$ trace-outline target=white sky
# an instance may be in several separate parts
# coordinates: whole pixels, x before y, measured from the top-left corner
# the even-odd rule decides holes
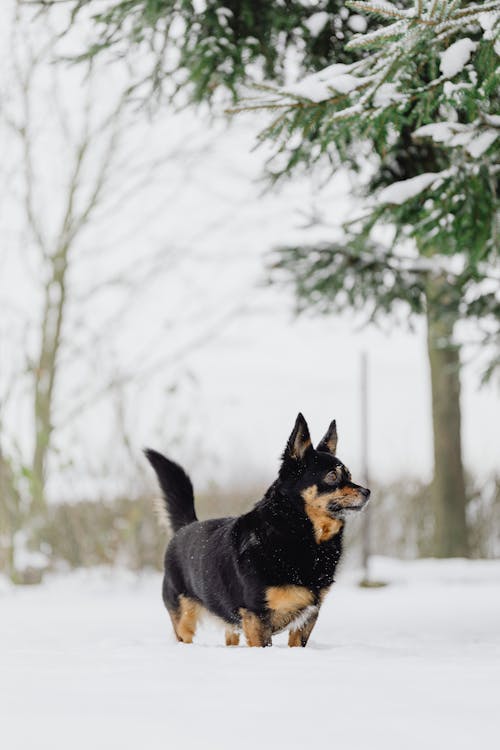
[[[54,497],[79,497],[127,490],[136,465],[145,469],[139,450],[146,445],[166,450],[188,468],[198,485],[211,481],[250,484],[273,479],[279,457],[298,411],[302,410],[317,441],[335,416],[340,433],[339,454],[355,474],[359,471],[360,433],[359,367],[362,349],[369,357],[370,472],[379,482],[405,475],[429,478],[432,464],[429,379],[423,323],[418,322],[412,335],[403,327],[383,331],[359,326],[361,321],[348,313],[340,317],[292,319],[293,300],[289,292],[263,287],[263,257],[274,245],[331,237],[325,229],[305,229],[306,215],[315,206],[331,224],[350,212],[347,177],[340,175],[320,193],[313,179],[290,182],[279,194],[264,194],[258,181],[265,153],[251,151],[261,122],[254,116],[239,117],[228,130],[223,122],[210,125],[198,112],[175,115],[163,111],[149,124],[139,113],[125,140],[125,150],[147,159],[170,153],[171,158],[147,185],[121,203],[111,201],[107,216],[91,227],[75,254],[66,334],[73,344],[62,359],[56,420],[68,419],[56,435],[57,456],[52,460],[50,489]],[[19,210],[9,210],[0,218],[3,240],[0,250],[0,302],[4,314],[0,329],[1,381],[22,365],[22,351],[36,351],[36,323],[40,313],[38,266],[21,242]],[[479,476],[499,468],[500,414],[498,392],[493,385],[479,390],[479,364],[475,352],[472,363],[463,369],[463,442],[466,467]],[[28,458],[31,446],[31,420],[26,391],[21,387],[5,411],[4,442]],[[49,216],[55,215],[65,161],[62,149],[53,135],[50,143],[44,140],[42,192]],[[106,289],[89,300],[83,299],[94,284],[128,268],[127,277],[138,279],[153,255],[159,265],[152,278],[129,296],[121,289]],[[116,398],[96,398],[105,382],[115,373],[131,376],[121,391],[123,419],[130,442],[131,458],[127,459],[117,439]],[[76,417],[70,416],[82,397],[92,405]],[[12,197],[5,182],[2,204],[12,207]],[[3,141],[2,152],[13,152],[12,144]],[[180,388],[173,394],[165,391],[175,381]],[[97,95],[106,98],[106,78]],[[27,336],[22,320],[31,321]]]

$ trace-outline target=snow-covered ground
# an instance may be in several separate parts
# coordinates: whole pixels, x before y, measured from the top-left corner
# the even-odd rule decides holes
[[[273,649],[224,648],[223,634],[207,622],[192,646],[175,644],[159,596],[160,576],[154,572],[138,576],[120,571],[92,570],[54,577],[40,587],[15,589],[4,583],[0,586],[0,744],[5,750],[118,748],[222,750],[229,748],[313,748],[317,745],[342,749],[487,749],[497,747],[500,698],[500,562],[426,561],[407,563],[375,559],[373,575],[391,583],[386,588],[367,590],[356,588],[352,574],[346,570],[328,597],[308,649],[287,649],[283,635],[275,639]]]

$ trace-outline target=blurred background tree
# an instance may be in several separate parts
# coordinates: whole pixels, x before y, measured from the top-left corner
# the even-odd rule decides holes
[[[333,173],[341,164],[358,172],[363,206],[336,241],[322,245],[280,248],[273,262],[273,279],[293,282],[299,308],[325,313],[350,307],[368,310],[371,320],[405,307],[409,314],[426,314],[431,382],[434,443],[434,553],[441,556],[467,555],[466,498],[460,434],[460,346],[456,331],[458,321],[472,317],[484,327],[480,345],[498,342],[498,275],[495,269],[498,247],[498,73],[495,50],[499,2],[465,3],[454,0],[419,0],[395,3],[291,2],[276,3],[152,0],[68,0],[75,19],[81,12],[94,23],[94,42],[80,57],[90,59],[107,49],[133,62],[135,53],[148,51],[149,69],[132,73],[129,91],[146,98],[153,93],[181,103],[207,101],[214,106],[232,100],[235,109],[265,109],[275,114],[259,138],[276,146],[267,170],[272,182],[327,165]],[[295,85],[289,82],[305,73],[311,74]],[[389,225],[390,231],[380,234],[380,225]],[[489,366],[486,377],[492,373],[498,357]],[[37,5],[50,6],[52,0],[44,0]]]
[[[486,327],[482,345],[498,334],[500,303],[498,296],[498,114],[500,78],[495,47],[499,3],[463,4],[455,2],[417,2],[399,6],[353,2],[349,6],[393,22],[351,39],[347,47],[365,53],[348,66],[335,64],[293,86],[277,89],[260,103],[279,113],[262,135],[276,141],[277,176],[293,173],[299,166],[346,152],[360,170],[372,154],[379,158],[363,188],[365,200],[361,214],[350,222],[339,242],[317,247],[283,248],[274,266],[291,276],[300,304],[324,311],[370,307],[371,319],[392,312],[402,301],[410,313],[426,313],[433,413],[434,467],[435,554],[445,557],[467,555],[466,497],[461,445],[460,390],[460,348],[456,334],[457,321],[470,317],[481,320]],[[390,241],[375,234],[382,223],[394,229]],[[493,362],[485,376],[492,374]]]
[[[117,334],[137,302],[163,277],[189,259],[192,249],[162,239],[147,243],[139,258],[129,250],[135,233],[143,243],[151,212],[168,199],[173,207],[187,182],[186,173],[213,136],[191,138],[189,129],[155,142],[153,128],[149,132],[151,143],[146,145],[124,85],[124,69],[104,78],[97,64],[77,68],[54,64],[61,38],[61,24],[51,16],[35,17],[31,11],[24,13],[14,1],[11,15],[6,11],[8,47],[0,117],[2,152],[2,271],[0,291],[2,310],[2,378],[0,382],[0,561],[14,581],[27,544],[40,551],[48,537],[40,532],[57,514],[48,502],[50,480],[69,472],[79,448],[76,429],[80,419],[107,400],[107,409],[98,414],[100,432],[106,424],[113,434],[113,452],[101,457],[103,474],[115,462],[131,496],[142,488],[144,467],[139,453],[130,449],[130,398],[125,409],[123,390],[131,383],[136,390],[150,384],[156,373],[163,373],[165,403],[155,417],[161,425],[172,391],[192,388],[192,376],[181,369],[184,357],[215,337],[240,304],[214,310],[199,300],[204,314],[180,343],[172,335],[172,344],[159,350],[148,335],[146,352],[131,349],[128,363],[117,363]],[[168,183],[178,159],[183,163],[183,186]],[[166,328],[169,312],[157,309],[152,327]],[[169,438],[177,440],[176,419],[170,406]],[[186,315],[193,315],[193,307],[186,306]],[[121,493],[115,480],[112,492]]]

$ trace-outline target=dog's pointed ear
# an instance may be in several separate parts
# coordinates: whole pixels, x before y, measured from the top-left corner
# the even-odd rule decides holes
[[[324,436],[320,442],[317,447],[317,451],[328,452],[333,455],[337,454],[336,453],[338,437],[337,435],[336,420],[333,420]]]
[[[283,457],[285,459],[292,459],[300,461],[304,459],[306,453],[312,446],[308,426],[305,419],[301,413],[299,413],[296,419],[295,425],[289,438],[287,444]]]

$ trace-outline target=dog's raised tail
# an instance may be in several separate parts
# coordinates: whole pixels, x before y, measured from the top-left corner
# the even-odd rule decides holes
[[[172,528],[174,532],[197,519],[194,507],[194,496],[192,484],[186,473],[179,465],[152,449],[145,449],[144,453],[155,471],[162,491],[166,512]]]

